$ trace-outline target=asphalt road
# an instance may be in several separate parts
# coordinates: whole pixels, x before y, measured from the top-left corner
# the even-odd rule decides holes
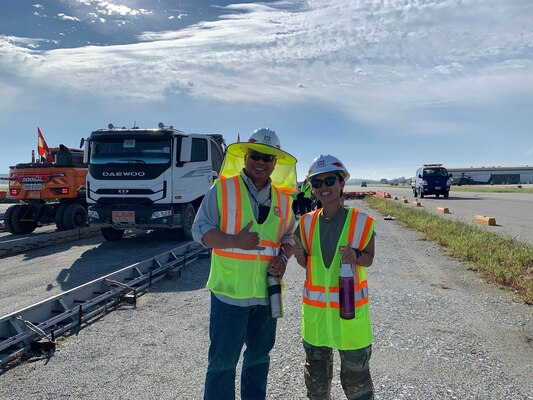
[[[422,199],[418,198],[424,210],[437,213],[437,207],[448,207],[451,214],[439,214],[444,218],[462,221],[471,224],[474,215],[481,215],[494,217],[496,221],[496,226],[475,225],[495,233],[511,236],[520,241],[533,245],[533,194],[507,193],[463,192],[451,192],[447,200],[442,197],[429,196]],[[404,205],[410,207],[415,199],[411,189],[396,186],[363,188],[356,186],[348,186],[346,191],[382,191],[389,192],[393,197],[397,196],[401,199],[404,195],[410,202]]]
[[[376,258],[368,273],[372,321],[375,338],[371,367],[377,400],[410,399],[533,400],[533,307],[522,304],[508,291],[486,283],[463,263],[455,260],[417,233],[394,221],[386,221],[360,201],[348,202],[364,209],[377,219]],[[207,361],[209,298],[205,285],[209,271],[209,260],[202,260],[187,268],[179,279],[159,281],[151,292],[140,298],[137,309],[126,306],[103,317],[74,335],[60,340],[58,351],[50,358],[39,356],[0,375],[0,399],[64,399],[201,399]],[[268,391],[268,400],[305,400],[303,373],[304,355],[300,338],[301,298],[304,270],[291,259],[289,263],[284,294],[285,315],[279,320],[277,342],[272,354]],[[92,268],[105,269],[104,263],[116,263],[123,253],[149,251],[158,241],[139,240],[130,244],[126,241],[113,251],[95,243],[85,243],[68,258],[72,264],[76,254],[83,254],[86,261],[73,275],[81,274]],[[335,356],[332,399],[344,399],[339,379],[339,358]],[[36,259],[28,274],[53,263],[55,251]],[[57,268],[43,283],[54,281],[58,274]],[[21,266],[14,261],[8,270],[12,271]],[[17,259],[19,264],[26,263],[26,259]]]

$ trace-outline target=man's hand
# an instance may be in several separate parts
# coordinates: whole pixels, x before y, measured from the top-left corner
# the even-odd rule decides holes
[[[250,232],[250,229],[253,224],[253,221],[250,221],[235,237],[235,247],[240,248],[246,250],[264,250],[264,247],[259,246],[260,241],[259,236],[257,232]]]
[[[278,281],[280,281],[284,274],[286,270],[286,266],[288,261],[286,256],[282,254],[281,255],[275,256],[269,264],[268,269],[268,274],[274,276],[278,278]]]

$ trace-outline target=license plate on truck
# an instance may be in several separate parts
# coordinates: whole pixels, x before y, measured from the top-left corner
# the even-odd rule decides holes
[[[439,186],[435,186],[435,190],[439,190],[442,188]]]
[[[112,222],[115,223],[135,223],[135,211],[112,211]]]
[[[43,188],[43,184],[39,183],[32,183],[30,184],[26,183],[22,185],[23,190],[29,191],[30,190],[40,190]]]

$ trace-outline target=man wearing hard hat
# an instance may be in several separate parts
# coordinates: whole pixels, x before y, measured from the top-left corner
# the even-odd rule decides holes
[[[236,368],[244,343],[246,347],[243,358],[241,378],[241,399],[265,399],[270,358],[269,354],[275,343],[276,321],[270,314],[267,287],[267,274],[282,278],[294,243],[292,236],[296,225],[289,194],[296,190],[296,158],[282,150],[277,133],[267,128],[262,128],[253,132],[247,142],[237,142],[228,146],[220,177],[206,195],[199,209],[192,228],[194,240],[213,249],[210,273],[207,285],[211,292],[210,328],[210,344],[204,394],[204,399],[234,399]]]
[[[338,349],[341,361],[340,380],[347,399],[368,400],[374,399],[373,386],[369,366],[373,338],[369,312],[366,270],[374,261],[374,219],[358,209],[341,206],[341,199],[344,186],[350,175],[343,163],[333,155],[321,155],[313,161],[308,171],[307,180],[312,186],[313,195],[322,203],[322,208],[302,216],[296,234],[296,242],[293,250],[297,262],[306,269],[306,278],[304,283],[302,311],[302,327],[303,345],[306,354],[305,377],[308,399],[329,399],[333,373],[333,349]]]

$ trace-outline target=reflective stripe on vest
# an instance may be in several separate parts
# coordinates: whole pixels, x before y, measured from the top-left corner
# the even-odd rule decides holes
[[[372,218],[356,209],[350,209],[348,216],[350,219],[348,231],[348,241],[353,248],[363,249],[371,238],[370,232],[373,227],[374,222]],[[310,256],[315,234],[317,220],[320,210],[316,210],[312,212],[304,215],[300,220],[300,224],[302,243],[306,251]],[[364,273],[366,279],[361,280],[361,266],[357,266],[354,270],[354,287],[356,295],[356,300],[362,305],[368,302],[363,300],[368,296],[366,273]],[[314,299],[314,292],[325,292],[325,287],[314,283],[312,271],[310,263],[311,257],[307,258],[307,278],[304,284],[304,288],[308,291],[304,293],[304,303],[306,299],[305,293],[310,293],[309,301]],[[338,293],[339,289],[337,285],[329,287],[330,292]],[[359,299],[357,293],[361,293],[365,295]],[[337,308],[338,306],[338,295],[337,297]],[[323,307],[326,306],[324,302]]]
[[[220,217],[219,227],[222,232],[234,235],[238,234],[246,224],[253,220],[253,224],[250,230],[259,234],[260,240],[259,246],[264,247],[264,250],[245,250],[237,248],[213,249],[211,268],[207,287],[214,292],[230,297],[239,299],[250,298],[267,298],[266,277],[266,271],[269,263],[279,252],[280,246],[279,242],[286,231],[289,224],[289,218],[292,218],[289,195],[272,186],[272,194],[271,209],[265,221],[260,225],[256,222],[247,190],[241,177],[236,176],[229,178],[221,178],[216,183]]]
[[[330,268],[326,268],[321,257],[320,243],[314,243],[320,241],[319,220],[320,210],[304,215],[300,220],[300,232],[302,244],[308,253],[307,274],[303,292],[303,304],[302,333],[305,341],[316,346],[325,346],[345,350],[363,348],[372,343],[372,334],[368,306],[368,285],[364,266],[357,266],[353,268],[355,276],[354,283],[356,317],[351,320],[344,320],[340,318],[339,309],[339,295],[338,276],[340,265],[341,252],[337,252]],[[367,245],[372,236],[374,224],[373,219],[364,213],[350,208],[338,243],[349,243],[351,247],[362,249]]]

